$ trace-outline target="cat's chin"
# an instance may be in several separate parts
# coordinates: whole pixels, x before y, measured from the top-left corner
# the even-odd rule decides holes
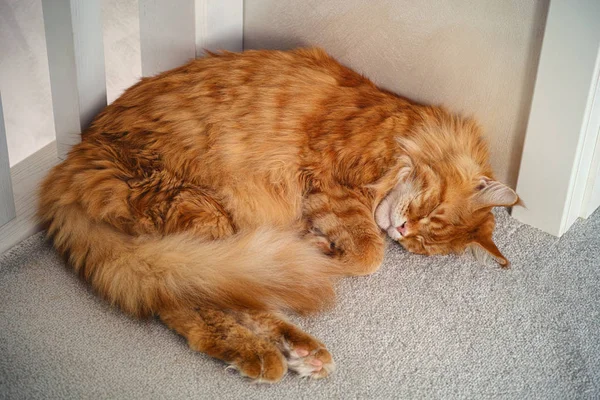
[[[394,240],[399,242],[402,237],[401,235],[395,227],[391,226],[387,229],[386,228],[386,232],[390,238]]]

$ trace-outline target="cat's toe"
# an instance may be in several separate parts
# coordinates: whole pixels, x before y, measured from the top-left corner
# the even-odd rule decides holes
[[[288,352],[287,360],[288,362],[288,368],[303,377],[318,379],[326,377],[335,371],[335,363],[330,353],[324,348],[319,348],[310,352],[303,348],[294,348]]]
[[[237,370],[241,375],[250,378],[256,383],[277,383],[287,372],[287,363],[282,354],[278,351],[268,351],[234,363],[227,367]]]

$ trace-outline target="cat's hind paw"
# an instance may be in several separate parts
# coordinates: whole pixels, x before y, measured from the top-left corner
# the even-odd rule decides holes
[[[250,379],[255,383],[266,383],[270,384],[278,382],[286,373],[288,368],[285,360],[280,352],[275,350],[276,351],[268,351],[261,354],[256,354],[252,357],[247,358],[231,364],[225,370],[237,370],[239,374]]]
[[[291,348],[286,352],[286,356],[289,370],[296,372],[299,376],[315,379],[325,378],[335,371],[335,363],[330,353],[324,348],[318,348],[312,351],[310,351],[302,347],[296,347],[292,349]]]

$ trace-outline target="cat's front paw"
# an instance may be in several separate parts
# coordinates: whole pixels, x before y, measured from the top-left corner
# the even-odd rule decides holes
[[[317,247],[325,254],[333,257],[336,253],[336,248],[335,243],[325,236],[322,232],[317,229],[313,228],[305,235],[305,239],[309,241],[313,245]]]

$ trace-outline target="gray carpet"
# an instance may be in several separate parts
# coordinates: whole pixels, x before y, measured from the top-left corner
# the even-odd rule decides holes
[[[335,356],[339,371],[324,381],[303,380],[291,374],[274,386],[254,385],[225,369],[222,363],[189,350],[184,340],[156,321],[133,321],[100,301],[65,266],[39,233],[0,257],[0,398],[61,398],[170,399],[193,398],[340,398],[485,398],[544,399],[600,398],[600,211],[586,221],[580,221],[560,240],[512,220],[504,210],[498,212],[497,244],[514,265],[507,271],[491,266],[479,266],[468,257],[424,257],[408,254],[395,244],[389,246],[385,263],[379,273],[369,277],[346,279],[339,286],[339,302],[335,310],[307,319],[295,319],[301,326],[323,340]]]

